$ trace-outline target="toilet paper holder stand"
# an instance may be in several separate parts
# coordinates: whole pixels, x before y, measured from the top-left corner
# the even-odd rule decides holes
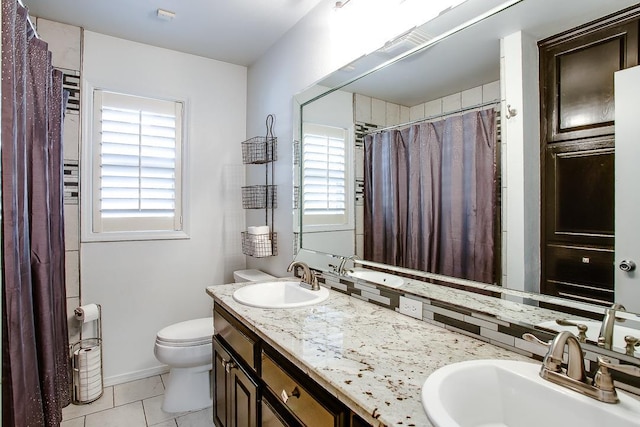
[[[102,327],[101,304],[96,304],[98,311],[97,319],[90,322],[84,322],[78,319],[81,323],[80,328],[80,340],[69,345],[72,371],[72,388],[71,399],[73,404],[89,404],[100,398],[103,394],[102,345]],[[82,326],[86,323],[91,323],[96,321],[96,326],[95,330],[96,336],[93,337],[83,338],[82,333]],[[88,357],[81,357],[87,355],[89,351],[95,352]],[[77,319],[79,312],[78,307],[75,313]],[[99,356],[94,356],[96,351]],[[86,366],[87,362],[91,365]]]

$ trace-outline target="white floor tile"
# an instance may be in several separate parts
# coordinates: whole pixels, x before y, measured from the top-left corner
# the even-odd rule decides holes
[[[85,427],[147,427],[142,402],[138,401],[130,404],[120,406],[100,412],[88,415],[86,416]]]
[[[161,408],[163,397],[161,394],[161,396],[153,397],[142,401],[144,408],[146,418],[148,425],[152,425],[157,424],[163,421],[170,420],[186,414],[187,413],[170,413],[164,412]]]
[[[79,405],[72,404],[62,409],[63,420],[68,420],[108,409],[113,408],[113,387],[106,387],[101,398],[89,404]]]
[[[177,427],[176,421],[175,419],[171,419],[173,420],[164,421],[160,423],[151,425],[148,426],[150,427]]]
[[[169,375],[168,371],[167,373],[161,374],[161,378],[165,388],[168,383]]]
[[[75,418],[67,421],[63,421],[60,425],[60,427],[84,427],[85,425],[85,417],[83,416],[84,417]]]
[[[206,409],[195,412],[190,413],[186,415],[176,418],[177,424],[178,427],[214,427],[213,418],[212,407]]]
[[[156,396],[162,395],[164,391],[164,387],[161,379],[159,375],[114,386],[114,405],[118,406]]]

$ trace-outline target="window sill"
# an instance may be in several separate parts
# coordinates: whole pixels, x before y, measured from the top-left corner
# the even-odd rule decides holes
[[[89,233],[81,237],[81,242],[85,243],[98,242],[137,241],[162,240],[181,240],[190,239],[190,235],[184,231],[150,231],[146,232],[142,231],[136,231],[134,232],[116,232],[94,233]]]

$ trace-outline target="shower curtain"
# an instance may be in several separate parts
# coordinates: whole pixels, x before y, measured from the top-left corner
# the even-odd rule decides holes
[[[364,256],[367,260],[488,283],[494,280],[494,219],[496,204],[495,174],[496,112],[491,109],[471,112],[436,121],[416,124],[401,130],[390,130],[366,136],[364,142],[365,159],[364,164]]]
[[[45,42],[36,38],[27,20],[27,11],[13,0],[2,1],[2,243],[2,298],[2,372],[3,424],[14,426],[59,426],[61,419],[61,409],[70,403],[70,379],[64,274],[62,127],[64,101],[61,72],[52,69],[50,53]]]

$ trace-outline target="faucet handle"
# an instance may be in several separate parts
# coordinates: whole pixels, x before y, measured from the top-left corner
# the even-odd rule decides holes
[[[556,324],[563,326],[573,326],[577,327],[578,331],[578,337],[577,335],[578,340],[582,343],[586,343],[587,337],[586,333],[588,328],[585,324],[581,323],[573,322],[566,319],[556,319]]]
[[[607,358],[602,356],[598,356],[598,362],[601,369],[603,368],[612,370],[632,376],[636,377],[640,377],[640,368],[636,366],[630,365],[623,365],[611,362],[611,360]]]
[[[640,339],[637,338],[630,335],[626,335],[624,338],[626,345],[625,351],[627,355],[631,356],[635,356],[635,347],[639,346],[640,344]]]
[[[545,342],[539,339],[534,335],[530,333],[526,333],[521,337],[525,340],[529,342],[536,343],[545,346],[549,348],[551,346],[552,342],[552,341]]]
[[[640,377],[640,368],[635,366],[627,365],[614,364],[607,358],[599,356],[598,359],[599,368],[594,378],[594,386],[602,392],[611,396],[607,402],[614,403],[618,401],[618,400],[610,370],[617,371],[635,377]]]

